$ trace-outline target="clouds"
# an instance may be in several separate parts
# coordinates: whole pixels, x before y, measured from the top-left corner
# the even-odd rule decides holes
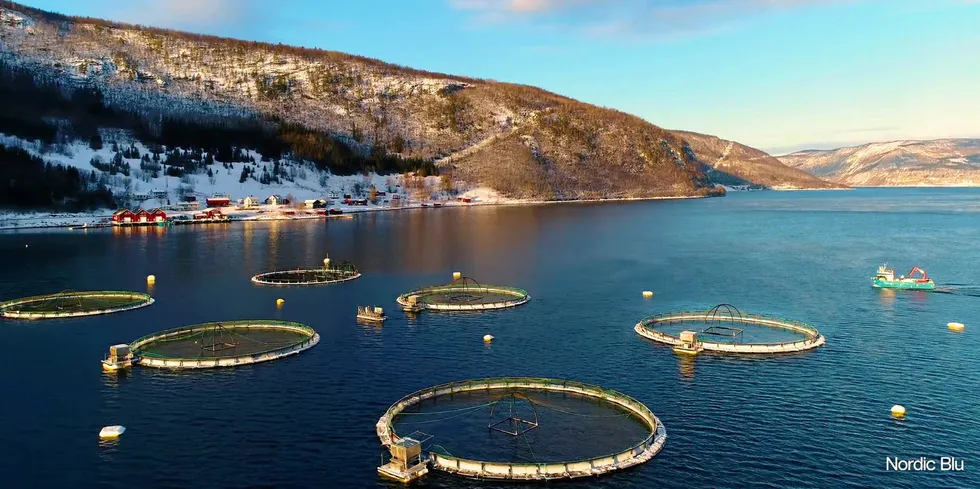
[[[262,11],[268,6],[259,0],[100,0],[100,6],[113,12],[111,18],[125,22],[184,30],[215,32],[228,32],[254,28],[261,25]],[[278,5],[283,5],[281,0]]]
[[[863,0],[448,0],[453,8],[471,12],[479,21],[488,22],[543,21],[561,26],[565,31],[603,38],[668,39],[686,36],[711,34],[735,28],[754,17],[769,13],[825,5],[858,2]]]

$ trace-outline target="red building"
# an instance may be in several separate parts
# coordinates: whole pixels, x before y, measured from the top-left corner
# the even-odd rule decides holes
[[[135,214],[134,222],[138,224],[143,224],[152,222],[152,220],[149,212],[143,209],[138,209]]]
[[[205,202],[208,207],[223,207],[228,206],[232,203],[230,197],[224,196],[213,196],[207,198]]]
[[[150,221],[155,222],[163,222],[167,221],[167,215],[162,209],[156,208],[149,211]]]
[[[219,209],[215,208],[210,208],[198,213],[193,214],[193,220],[222,220],[227,218]]]
[[[119,209],[112,214],[111,221],[113,225],[131,224],[136,221],[136,214],[128,209]]]

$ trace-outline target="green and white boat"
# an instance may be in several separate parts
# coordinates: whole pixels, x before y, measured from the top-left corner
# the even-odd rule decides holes
[[[888,269],[887,265],[883,265],[878,268],[876,276],[873,279],[873,287],[879,288],[898,289],[925,290],[934,290],[936,286],[933,280],[929,278],[924,270],[916,266],[911,269],[907,277],[903,275],[896,279],[895,274],[893,269]],[[916,274],[920,275],[917,278]]]

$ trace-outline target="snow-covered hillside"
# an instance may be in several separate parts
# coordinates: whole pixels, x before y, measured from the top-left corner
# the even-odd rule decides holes
[[[453,179],[493,188],[513,198],[556,200],[704,195],[714,187],[695,161],[682,151],[683,141],[674,134],[635,117],[583,103],[533,87],[427,72],[342,53],[250,42],[61,15],[3,1],[0,6],[9,21],[0,23],[0,86],[0,115],[10,116],[0,131],[53,143],[63,136],[89,138],[93,127],[130,129],[141,141],[174,146],[212,148],[224,143],[277,157],[291,154],[342,175],[373,170],[408,172],[426,168],[428,174],[451,174]],[[2,99],[4,93],[29,92],[36,88],[28,99]],[[193,141],[201,128],[208,142]],[[64,103],[49,102],[64,95]]]
[[[36,141],[29,141],[0,133],[0,146],[22,149],[48,163],[77,168],[92,185],[103,185],[110,190],[120,207],[152,209],[158,207],[171,210],[172,215],[189,214],[193,211],[177,212],[182,203],[192,199],[203,204],[208,197],[216,195],[227,196],[240,207],[243,200],[250,197],[261,203],[238,217],[289,208],[302,207],[306,200],[320,199],[330,201],[331,207],[348,213],[399,208],[419,207],[428,202],[450,205],[465,205],[512,202],[491,189],[480,187],[471,187],[436,176],[419,177],[409,174],[380,175],[374,172],[361,175],[334,175],[309,162],[285,160],[263,162],[263,155],[253,151],[246,152],[247,162],[223,162],[217,159],[198,173],[175,176],[166,174],[165,163],[158,163],[149,158],[152,148],[117,133],[115,140],[107,133],[104,146],[97,150],[79,142],[52,147]],[[94,224],[109,216],[116,209],[102,209],[80,213],[0,212],[0,229]],[[353,200],[368,200],[374,195],[375,201],[366,206],[344,204],[344,195],[350,195]],[[265,205],[271,195],[290,200],[289,206]],[[259,182],[262,175],[279,180],[268,183]],[[270,174],[277,162],[280,168],[278,174]],[[248,170],[248,176],[243,179],[243,172]]]
[[[840,183],[855,186],[980,186],[980,139],[942,139],[940,140],[914,141],[907,140],[873,143],[860,146],[840,148],[835,150],[807,150],[778,157],[788,165]]]

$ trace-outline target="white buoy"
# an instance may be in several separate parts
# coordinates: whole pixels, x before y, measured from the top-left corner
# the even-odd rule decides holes
[[[147,283],[151,284],[155,283],[155,275],[151,275],[153,274],[149,275],[146,278]]]
[[[906,410],[904,406],[898,405],[894,405],[891,409],[891,414],[895,417],[904,417]]]
[[[456,280],[460,279],[462,276],[461,272],[453,272],[453,279]]]
[[[643,291],[641,295],[645,298],[652,298],[654,294],[652,291]]]
[[[483,337],[484,342],[491,342],[494,338],[495,337],[489,334],[488,334]]]
[[[102,428],[99,434],[100,438],[106,439],[107,438],[117,438],[125,432],[126,428],[120,425],[113,425],[111,426],[106,426]]]
[[[276,301],[276,306],[281,308],[284,304],[284,299],[280,298]]]
[[[965,325],[963,323],[955,322],[951,322],[947,324],[947,326],[950,330],[957,331],[962,331],[965,329]]]

